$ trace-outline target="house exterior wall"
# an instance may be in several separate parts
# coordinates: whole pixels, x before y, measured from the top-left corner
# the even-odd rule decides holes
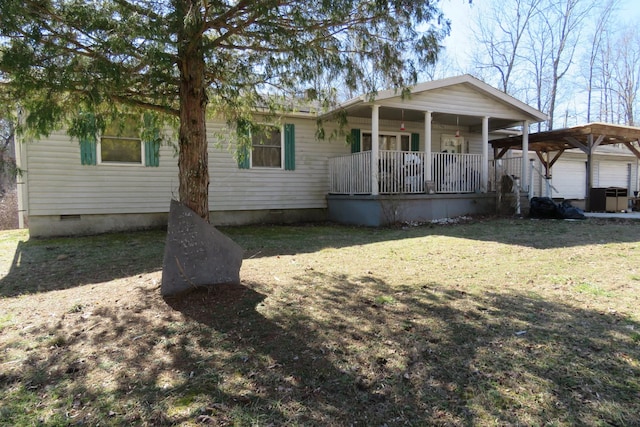
[[[443,135],[454,135],[458,129],[461,137],[465,141],[467,153],[472,154],[482,154],[482,137],[481,133],[472,132],[468,128],[461,126],[458,127],[439,123],[435,120],[432,124],[432,152],[441,152],[441,139]],[[381,134],[388,133],[416,133],[420,135],[419,140],[419,145],[420,151],[424,151],[425,147],[425,143],[424,122],[405,122],[405,131],[400,131],[401,122],[392,120],[379,120],[379,131]],[[371,132],[371,119],[360,118],[356,117],[349,117],[347,127],[360,129],[364,132]],[[489,134],[489,138],[498,137],[498,135]],[[491,150],[488,155],[492,156]]]
[[[523,113],[518,114],[514,111],[513,106],[479,92],[474,87],[462,84],[458,84],[411,95],[410,102],[411,108],[417,110],[482,117],[488,116],[494,118],[506,118],[514,120],[526,120],[530,118]],[[407,104],[397,97],[378,102],[382,107],[407,108]]]
[[[618,152],[611,149],[606,152],[595,152],[592,157],[592,187],[619,187],[626,188],[631,195],[638,190],[639,168],[639,160],[630,153],[625,153],[622,149]],[[558,191],[552,190],[552,197],[555,198],[584,200],[586,195],[586,154],[577,151],[565,152],[552,168],[552,178],[551,183]],[[533,195],[540,196],[546,196],[544,179],[535,172],[533,177],[534,189]],[[537,158],[534,165],[538,171],[545,171]]]
[[[178,168],[174,147],[167,145],[161,146],[159,167],[106,164],[81,165],[79,143],[60,130],[51,134],[48,138],[23,144],[23,151],[28,162],[24,206],[28,208],[28,217],[24,225],[29,227],[32,237],[45,236],[85,234],[165,226],[170,200],[178,195]],[[328,158],[350,153],[345,136],[316,140],[316,120],[305,117],[289,117],[283,121],[295,125],[295,170],[260,168],[240,169],[234,157],[235,147],[225,123],[212,121],[208,123],[210,187],[209,196],[212,223],[216,225],[235,225],[251,223],[280,223],[306,221],[319,221],[327,219]],[[440,151],[441,135],[453,135],[458,128],[467,142],[468,153],[481,153],[481,135],[470,133],[468,129],[434,123],[432,127],[433,152]],[[420,133],[420,150],[424,150],[424,122],[406,122],[404,133]],[[348,127],[370,131],[371,119],[349,118]],[[380,132],[400,132],[400,121],[380,120]],[[330,134],[336,130],[330,123],[325,125],[325,133]],[[465,207],[461,212],[472,213]]]
[[[288,118],[283,121],[295,125],[295,170],[289,171],[282,169],[261,168],[239,169],[233,155],[233,149],[228,143],[216,137],[216,132],[224,132],[224,124],[212,124],[209,129],[209,141],[217,140],[219,144],[213,143],[209,151],[210,185],[209,190],[211,212],[228,211],[300,209],[326,209],[325,197],[329,189],[328,158],[349,153],[350,149],[344,137],[319,141],[315,137],[316,129],[315,119]],[[328,127],[324,129],[329,133],[334,129]]]
[[[166,145],[161,146],[159,166],[97,164],[99,165],[81,165],[79,143],[60,130],[41,140],[25,143],[22,148],[28,161],[23,194],[25,198],[22,204],[28,211],[25,223],[33,237],[58,235],[85,234],[130,229],[156,227],[165,225],[171,199],[178,196],[178,168],[174,147]],[[316,140],[316,119],[293,117],[283,121],[295,124],[295,170],[273,169],[240,169],[233,155],[234,147],[225,124],[220,122],[208,122],[210,184],[209,199],[212,222],[216,225],[258,222],[284,222],[326,219],[327,165],[329,157],[350,152],[344,138]],[[334,129],[326,128],[328,134]]]
[[[63,132],[59,131],[42,140],[23,143],[29,161],[26,176],[28,188],[28,202],[29,216],[103,214],[129,214],[168,212],[169,202],[172,195],[177,193],[177,168],[172,147],[162,146],[160,154],[161,159],[159,167],[147,167],[139,165],[81,165],[79,142],[73,140]]]

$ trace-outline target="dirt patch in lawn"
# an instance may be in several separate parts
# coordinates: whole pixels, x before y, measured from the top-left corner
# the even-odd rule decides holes
[[[636,223],[586,220],[582,222],[480,219],[465,223],[388,229],[370,229],[326,226],[240,227],[223,230],[246,249],[240,284],[220,286],[165,300],[159,291],[164,234],[158,231],[68,239],[27,240],[24,232],[0,233],[0,420],[11,425],[583,425],[638,425],[640,409],[640,228]]]

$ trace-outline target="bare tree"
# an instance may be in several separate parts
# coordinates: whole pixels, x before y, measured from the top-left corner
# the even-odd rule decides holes
[[[507,3],[496,0],[485,0],[474,17],[475,46],[471,50],[471,63],[477,76],[509,94],[520,98],[548,114],[549,120],[543,124],[538,124],[538,130],[551,129],[560,122],[578,121],[585,118],[591,122],[594,115],[601,121],[633,123],[640,71],[634,66],[637,60],[635,56],[639,41],[614,41],[615,28],[612,24],[612,19],[619,8],[620,0],[605,0],[598,2],[587,0],[514,0]],[[580,65],[576,60],[579,56],[582,60]],[[620,49],[613,49],[614,44]]]
[[[614,113],[613,102],[614,98],[612,88],[613,63],[612,52],[613,39],[609,37],[604,40],[603,47],[599,55],[598,68],[598,76],[599,84],[598,88],[600,93],[598,120],[604,122],[614,122],[613,111]]]
[[[550,99],[550,84],[551,78],[549,72],[551,66],[552,58],[550,52],[551,41],[549,32],[546,29],[546,23],[541,19],[537,19],[528,25],[527,30],[528,54],[526,58],[526,80],[531,87],[527,87],[527,102],[533,103],[539,111],[547,111]],[[543,123],[537,123],[537,131],[543,130]]]
[[[0,117],[0,197],[1,197],[15,186],[15,180],[17,171],[15,159],[14,146],[14,141],[15,129],[12,121],[5,117]]]
[[[607,49],[609,39],[611,35],[610,29],[612,14],[618,8],[619,0],[609,0],[602,9],[602,11],[596,14],[597,18],[593,29],[587,63],[586,78],[587,97],[586,116],[587,122],[591,122],[592,102],[593,94],[595,90],[605,90],[608,85],[608,81],[603,78],[603,83],[607,86],[598,88],[594,87],[596,77],[595,74],[599,69],[603,71],[605,70],[603,66],[598,64],[599,59],[603,58],[603,49]]]
[[[554,129],[554,117],[560,82],[565,76],[571,67],[574,55],[580,39],[580,30],[589,13],[594,7],[593,3],[585,0],[547,0],[547,6],[540,11],[550,36],[551,76],[548,113],[549,117],[548,124],[548,129]]]
[[[520,63],[526,55],[522,52],[529,22],[534,19],[539,12],[539,5],[542,0],[513,0],[507,8],[503,2],[493,2],[476,20],[477,27],[476,36],[476,41],[481,50],[474,60],[477,68],[491,70],[498,75],[500,88],[503,92],[513,94],[514,90],[510,86],[510,82]]]
[[[634,115],[634,107],[637,101],[640,88],[640,38],[637,33],[635,28],[629,27],[626,31],[622,33],[619,40],[616,44],[614,73],[613,78],[614,90],[618,99],[617,103],[620,109],[620,115],[619,119],[622,123],[634,126],[635,122]]]
[[[462,74],[467,72],[459,62],[457,58],[451,55],[446,50],[439,55],[437,62],[426,67],[421,70],[419,81],[426,81],[435,80]]]

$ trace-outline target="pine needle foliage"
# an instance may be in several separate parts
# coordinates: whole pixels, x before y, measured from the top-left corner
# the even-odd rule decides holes
[[[208,170],[202,148],[206,143],[206,115],[225,118],[230,124],[252,119],[251,113],[258,107],[283,111],[299,93],[312,94],[320,106],[331,105],[339,88],[371,93],[382,88],[405,88],[415,82],[419,68],[434,62],[449,26],[434,1],[396,0],[378,1],[346,0],[4,0],[0,4],[0,91],[3,97],[19,102],[26,114],[24,126],[36,135],[45,135],[56,127],[73,125],[83,129],[126,111],[141,110],[153,112],[164,121],[179,122],[180,177],[180,198],[204,217],[207,210]],[[88,126],[77,123],[84,117],[92,121]]]

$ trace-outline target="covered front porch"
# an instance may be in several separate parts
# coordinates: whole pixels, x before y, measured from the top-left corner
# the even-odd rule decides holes
[[[330,219],[340,222],[376,226],[399,222],[419,222],[468,214],[494,214],[499,205],[500,187],[504,177],[510,178],[519,177],[508,186],[525,193],[528,187],[526,174],[521,173],[528,167],[527,150],[520,158],[495,161],[489,151],[490,139],[502,137],[516,132],[521,134],[526,148],[529,124],[544,120],[546,116],[538,111],[468,75],[419,84],[408,95],[390,91],[379,92],[374,98],[358,98],[347,102],[338,109],[351,128],[347,138],[351,153],[329,158],[329,193],[327,197]]]
[[[472,154],[430,153],[430,171],[424,166],[429,164],[426,153],[409,151],[380,151],[378,168],[372,169],[370,160],[371,152],[365,152],[342,156],[330,159],[330,193],[327,197],[330,220],[342,223],[369,226],[381,226],[398,223],[424,222],[467,215],[484,215],[493,214],[505,204],[515,210],[518,203],[525,204],[526,196],[519,182],[515,183],[513,178],[522,176],[522,157],[489,160],[486,167],[488,179],[485,185],[482,180],[482,155]],[[372,181],[375,177],[378,185],[378,194],[372,194]]]

